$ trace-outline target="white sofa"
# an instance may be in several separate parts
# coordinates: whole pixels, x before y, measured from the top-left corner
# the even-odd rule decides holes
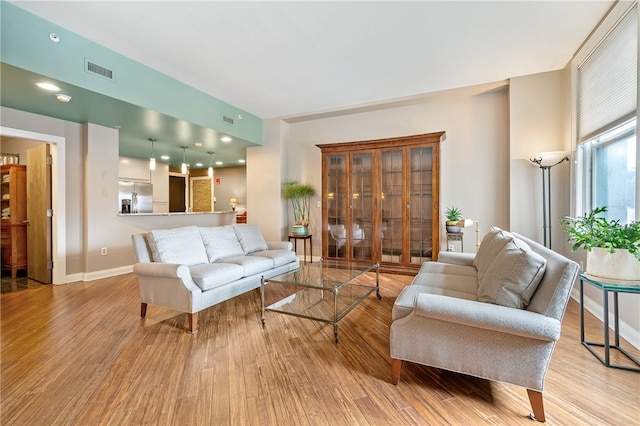
[[[145,318],[148,303],[188,313],[189,321],[189,331],[193,333],[197,331],[198,312],[204,309],[259,287],[262,277],[268,278],[299,269],[299,260],[293,251],[291,243],[282,241],[266,243],[257,225],[247,224],[236,224],[216,227],[187,226],[178,228],[154,230],[148,233],[131,235],[137,262],[134,266],[134,272],[138,278],[141,301],[141,316]]]
[[[425,263],[411,285],[407,286],[398,296],[393,307],[390,335],[391,374],[393,383],[398,384],[403,360],[524,387],[526,387],[535,420],[545,421],[542,393],[545,375],[556,343],[560,336],[562,321],[571,290],[579,270],[576,263],[527,238],[495,228],[484,237],[477,254],[441,252],[437,262]]]

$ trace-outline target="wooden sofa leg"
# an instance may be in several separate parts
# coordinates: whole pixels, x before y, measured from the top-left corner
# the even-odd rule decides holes
[[[391,362],[391,378],[392,384],[397,385],[399,381],[403,361],[399,359],[393,359],[392,357]]]
[[[147,307],[147,303],[141,303],[141,309],[140,314],[142,318],[145,318],[146,316]]]
[[[543,396],[542,392],[527,389],[528,395],[533,412],[530,417],[534,420],[541,422],[545,422],[545,416],[543,404]]]
[[[196,313],[190,313],[188,314],[189,322],[189,330],[192,334],[197,332],[198,312],[194,312]]]

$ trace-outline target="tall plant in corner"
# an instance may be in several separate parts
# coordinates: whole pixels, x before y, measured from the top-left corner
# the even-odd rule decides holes
[[[309,223],[310,207],[310,198],[316,194],[316,191],[312,184],[302,183],[296,180],[289,180],[284,183],[283,192],[283,198],[291,201],[294,214],[294,233],[306,234]]]

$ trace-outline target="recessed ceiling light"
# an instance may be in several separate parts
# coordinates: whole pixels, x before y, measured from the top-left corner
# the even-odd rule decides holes
[[[202,147],[202,143],[196,142],[194,145],[199,148]]]
[[[37,85],[37,86],[45,90],[52,91],[59,91],[62,89],[52,83],[46,82],[40,82],[35,84]]]
[[[232,140],[232,138],[228,136],[223,136],[222,138],[221,136],[221,141],[224,142],[231,142]]]
[[[69,101],[73,98],[71,96],[64,94],[56,94],[56,98],[61,102],[66,103],[71,102]]]
[[[203,165],[203,163],[198,163],[200,162],[194,164],[196,165],[194,166],[198,167],[202,167]]]
[[[217,165],[221,165],[224,163],[221,161],[216,161],[215,164]]]
[[[162,155],[160,158],[163,160],[170,160],[170,156],[166,155]]]
[[[238,160],[239,163],[246,163],[246,160],[242,159]]]
[[[54,33],[50,33],[49,36],[50,40],[55,43],[56,43],[60,42],[60,36]]]

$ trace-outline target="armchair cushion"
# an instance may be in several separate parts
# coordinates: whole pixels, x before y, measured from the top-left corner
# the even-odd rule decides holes
[[[268,246],[258,226],[254,224],[237,224],[233,226],[237,236],[237,238],[245,254],[247,254],[268,249]]]
[[[233,226],[227,225],[228,226],[205,227],[200,227],[199,230],[205,247],[209,262],[214,262],[218,260],[236,256],[240,256],[244,254],[243,249],[237,237]]]
[[[512,236],[507,243],[502,245],[494,260],[486,269],[482,277],[478,276],[478,301],[486,302],[521,309],[526,308],[530,300],[541,281],[546,268],[546,260],[540,255],[532,251],[526,243]]]
[[[207,254],[198,229],[196,226],[187,226],[178,228],[154,230],[150,231],[149,236],[149,243],[152,248],[153,258],[155,262],[192,265],[208,263]]]

